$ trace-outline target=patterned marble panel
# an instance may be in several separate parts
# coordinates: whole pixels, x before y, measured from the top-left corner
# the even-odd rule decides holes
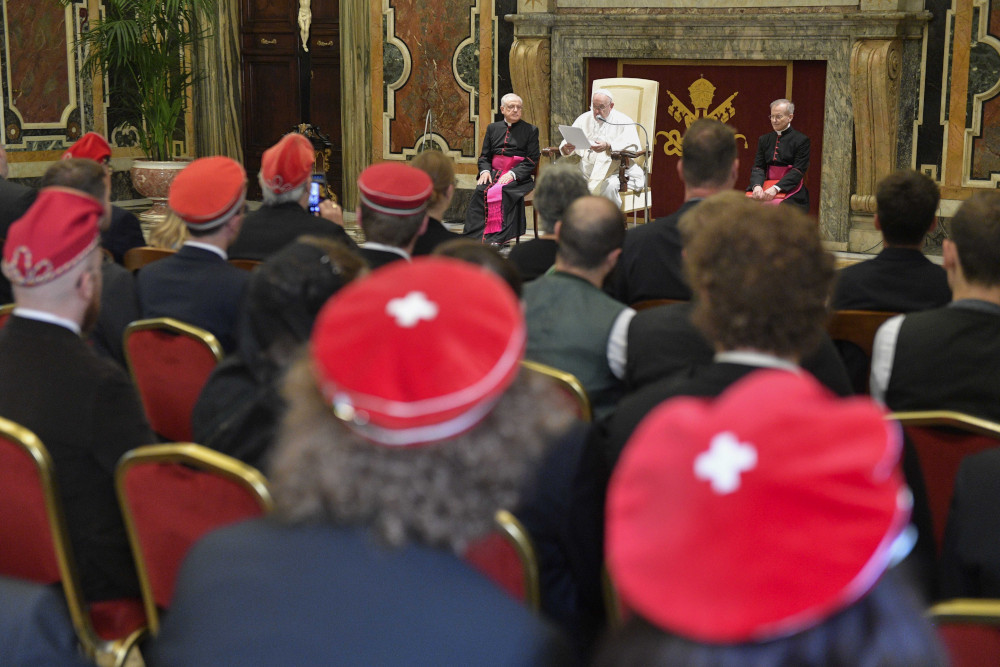
[[[969,105],[970,124],[975,130],[971,148],[971,165],[969,179],[991,186],[1000,178],[1000,7],[983,13],[984,8],[976,7],[973,16],[974,30],[979,33],[970,48]]]
[[[7,56],[10,64],[8,85],[10,105],[20,116],[22,123],[27,126],[35,124],[59,124],[67,108],[75,104],[67,70],[66,11],[59,3],[39,3],[33,0],[7,0],[6,5],[6,16],[8,24]]]
[[[433,113],[433,129],[437,140],[467,159],[474,159],[478,152],[473,102],[479,91],[465,84],[470,72],[478,72],[478,59],[464,46],[478,43],[478,0],[445,0],[430,7],[425,3],[412,0],[395,0],[389,4],[385,45],[386,127],[387,149],[385,157],[402,157],[413,152],[423,133],[428,109]],[[458,64],[464,74],[460,78],[455,70]],[[400,51],[398,57],[392,53],[393,45]]]

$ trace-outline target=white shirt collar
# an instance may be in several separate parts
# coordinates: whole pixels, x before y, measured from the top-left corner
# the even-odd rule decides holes
[[[369,241],[361,245],[365,248],[393,253],[399,255],[409,261],[411,259],[409,254],[404,250],[397,247]]]
[[[767,353],[749,350],[734,350],[730,351],[717,352],[714,356],[714,361],[718,363],[731,363],[792,371],[797,373],[802,370],[799,366],[789,361]]]
[[[192,240],[188,240],[183,243],[184,246],[190,246],[213,252],[218,255],[224,260],[228,260],[228,255],[226,251],[217,246]]]
[[[79,336],[82,332],[79,324],[69,319],[61,317],[49,312],[18,306],[13,309],[13,315],[27,319],[35,320],[57,325],[69,329]]]
[[[776,132],[779,137],[784,133],[788,131],[791,127],[791,123],[789,123],[784,129],[780,131],[776,131]]]

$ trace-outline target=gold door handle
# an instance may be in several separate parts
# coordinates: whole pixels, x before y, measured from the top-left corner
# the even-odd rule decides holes
[[[318,40],[316,44],[320,47],[328,47],[333,46],[333,42],[331,39],[330,41]]]
[[[261,45],[275,45],[277,44],[277,40],[276,38],[272,39],[269,40],[265,38],[261,38],[260,41]]]

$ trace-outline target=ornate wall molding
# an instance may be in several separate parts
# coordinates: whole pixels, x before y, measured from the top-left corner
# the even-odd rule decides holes
[[[510,50],[510,71],[514,92],[521,96],[524,103],[524,120],[539,127],[539,145],[543,147],[551,145],[549,124],[550,112],[550,39],[541,37],[526,37],[515,40]]]
[[[876,212],[875,191],[877,183],[896,168],[900,75],[902,68],[902,40],[860,40],[852,46],[850,67],[856,154],[856,191],[851,197],[851,210],[870,214]]]

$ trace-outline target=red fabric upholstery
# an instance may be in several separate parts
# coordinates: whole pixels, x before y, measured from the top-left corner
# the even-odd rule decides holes
[[[5,313],[0,313],[0,328],[1,330],[6,323],[10,316],[10,312],[3,312]]]
[[[949,623],[938,623],[937,628],[939,636],[946,647],[951,660],[952,667],[982,667],[988,665],[1000,665],[1000,627],[988,625]]]
[[[157,330],[145,330],[131,333],[127,338],[126,344],[136,382],[150,425],[156,433],[171,441],[191,441],[191,413],[200,392],[217,362],[211,351],[199,342],[186,336]]]
[[[238,483],[214,474],[171,463],[145,463],[132,465],[126,472],[125,492],[156,604],[163,609],[169,607],[179,567],[188,550],[202,536],[213,529],[264,513],[254,496]]]
[[[135,631],[145,626],[146,618],[141,598],[123,598],[92,603],[88,610],[93,628],[98,637],[109,641],[126,637]]]
[[[955,478],[961,461],[965,456],[1000,445],[1000,440],[986,436],[964,432],[952,428],[925,426],[905,426],[905,431],[917,454],[925,481],[929,507],[931,514],[935,539],[939,554],[942,547],[945,528],[953,494]]]
[[[0,435],[0,532],[0,574],[47,584],[60,581],[61,577],[44,500],[44,496],[38,470],[33,459],[17,444]]]
[[[517,550],[501,532],[495,531],[471,544],[466,551],[464,559],[471,565],[516,599],[523,601],[526,599],[526,587],[524,579],[524,569]]]

